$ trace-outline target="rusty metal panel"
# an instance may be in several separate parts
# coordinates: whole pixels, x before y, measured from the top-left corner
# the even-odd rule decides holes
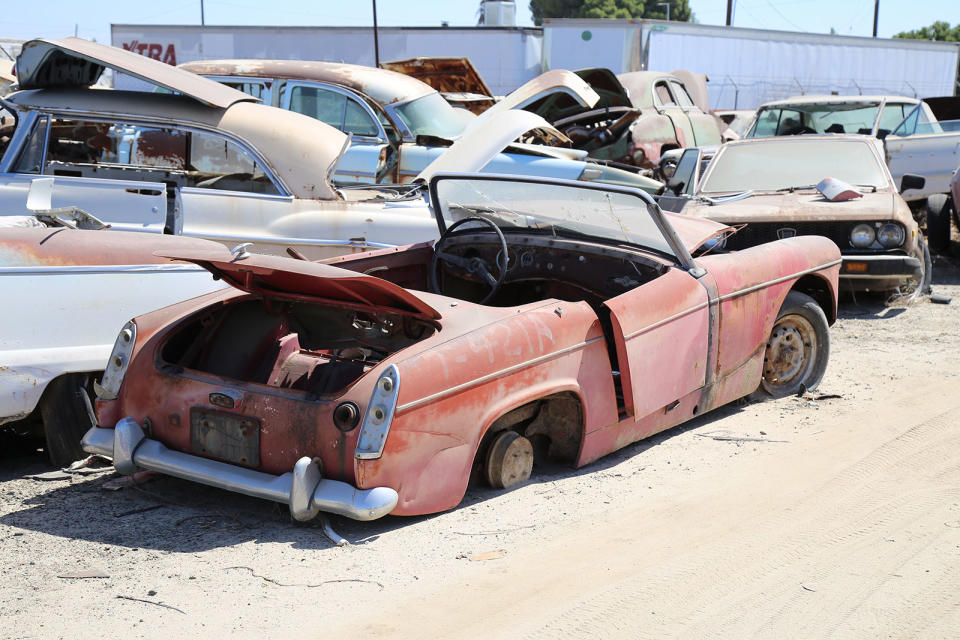
[[[429,85],[440,92],[472,93],[490,97],[492,93],[468,58],[464,57],[419,57],[401,60],[382,62],[380,67],[413,77]]]
[[[710,325],[707,290],[695,279],[681,269],[672,269],[655,280],[604,303],[610,310],[626,409],[637,418],[641,418],[705,385]]]

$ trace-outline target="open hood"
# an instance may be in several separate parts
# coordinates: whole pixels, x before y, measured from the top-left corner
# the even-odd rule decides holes
[[[593,107],[601,98],[582,78],[569,70],[551,70],[529,81],[508,95],[481,114],[470,126],[468,130],[474,128],[487,118],[491,118],[498,113],[515,109],[523,109],[527,106],[553,95],[562,94],[568,96],[585,108]]]
[[[571,98],[568,94],[562,93],[553,94],[529,104],[524,108],[541,116],[549,122],[555,123],[566,118],[581,114],[589,109],[597,110],[618,108],[633,109],[628,93],[612,71],[604,68],[589,68],[575,71],[576,75],[583,79],[599,96],[599,100],[590,107],[586,107]]]
[[[247,253],[243,250],[235,255],[223,247],[207,250],[159,251],[154,255],[197,264],[236,288],[258,295],[266,299],[301,300],[339,304],[362,310],[394,312],[426,319],[440,319],[440,313],[410,292],[386,280],[328,265],[277,256]]]
[[[417,180],[429,182],[431,177],[438,173],[475,172],[479,171],[518,137],[532,131],[558,142],[570,142],[568,138],[538,115],[522,110],[507,110],[482,119],[482,123],[477,119],[452,146],[432,162],[417,176]],[[484,116],[492,112],[488,110]]]
[[[380,67],[413,77],[429,85],[441,93],[445,92],[475,94],[489,98],[492,93],[468,58],[464,57],[438,57],[420,57],[380,63]]]
[[[16,65],[19,89],[33,89],[57,87],[89,87],[96,83],[103,71],[108,68],[187,96],[207,105],[225,108],[237,102],[259,100],[222,84],[133,52],[92,42],[79,38],[70,37],[62,39],[37,39],[24,43]]]

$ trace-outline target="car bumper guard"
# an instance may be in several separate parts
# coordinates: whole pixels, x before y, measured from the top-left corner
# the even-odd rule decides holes
[[[334,513],[358,520],[372,520],[391,513],[398,501],[398,493],[390,487],[358,489],[347,483],[323,478],[317,464],[306,456],[298,460],[292,471],[278,476],[169,449],[158,441],[147,438],[139,424],[129,417],[119,421],[114,429],[94,426],[82,438],[82,448],[89,453],[111,457],[118,472],[129,475],[140,469],[150,470],[211,486],[289,505],[293,518],[301,521],[310,520],[321,511]]]

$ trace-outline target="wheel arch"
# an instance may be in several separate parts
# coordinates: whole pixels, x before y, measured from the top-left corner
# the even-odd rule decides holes
[[[837,293],[828,279],[817,273],[812,273],[799,278],[789,290],[806,294],[816,301],[826,315],[829,325],[833,325],[837,318]]]
[[[489,409],[482,422],[482,428],[476,443],[472,464],[476,465],[478,458],[482,456],[492,437],[497,433],[514,427],[519,424],[523,424],[522,434],[526,435],[532,426],[536,435],[543,435],[550,439],[551,446],[560,439],[566,439],[568,443],[564,450],[563,460],[569,456],[569,461],[573,463],[578,459],[585,437],[585,404],[580,387],[574,380],[560,385],[538,385],[503,399]],[[540,417],[549,414],[551,408],[572,403],[576,408],[576,416],[562,425],[554,427],[543,427],[537,424]],[[570,443],[571,435],[575,435],[575,446]]]

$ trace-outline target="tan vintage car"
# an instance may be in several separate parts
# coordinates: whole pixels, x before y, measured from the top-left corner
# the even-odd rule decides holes
[[[662,208],[742,228],[717,245],[716,250],[738,250],[788,237],[819,234],[835,241],[844,259],[840,275],[842,290],[901,292],[930,290],[931,266],[929,251],[908,206],[897,189],[922,188],[924,178],[908,173],[897,186],[884,161],[883,148],[878,139],[857,135],[810,135],[733,141],[721,146],[701,176],[700,149],[686,149],[668,186],[669,195],[660,198]],[[829,190],[818,186],[828,177],[848,184],[843,196],[833,197]]]

